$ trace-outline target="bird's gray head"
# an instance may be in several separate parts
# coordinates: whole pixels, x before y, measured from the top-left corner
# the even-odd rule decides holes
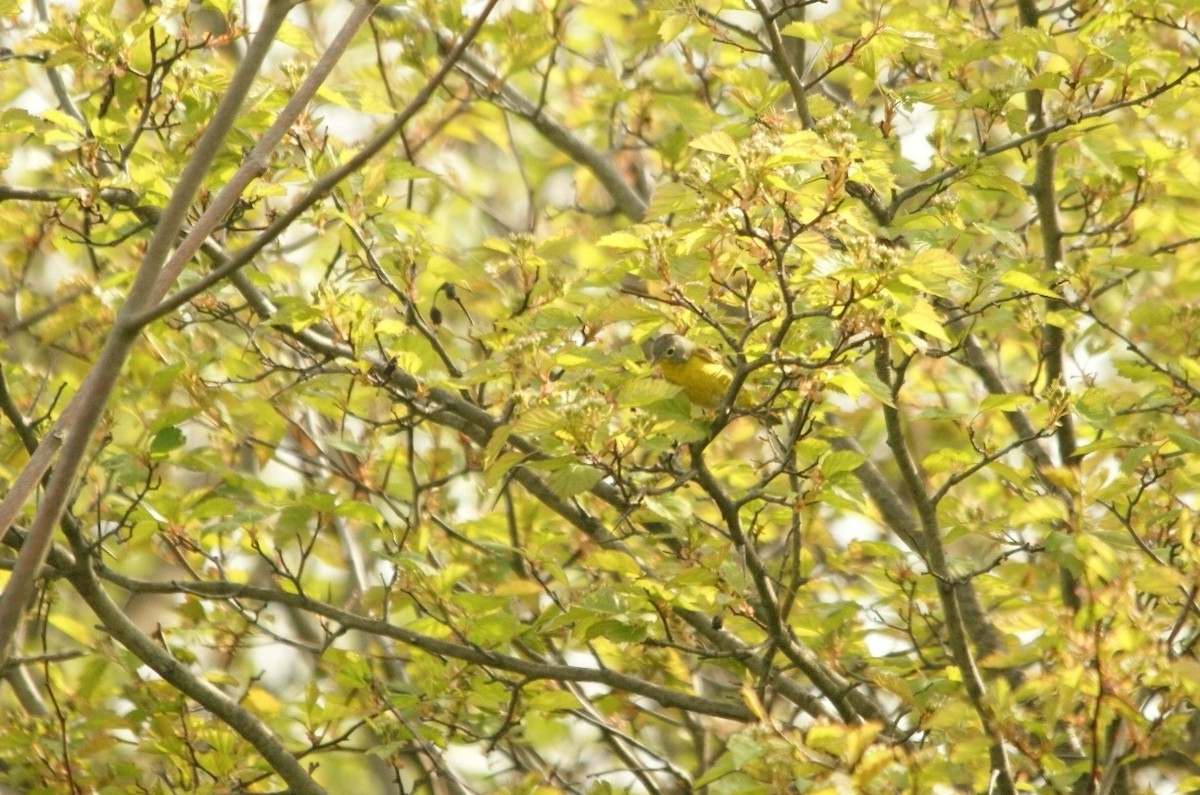
[[[649,339],[645,349],[652,364],[662,361],[667,361],[677,364],[682,364],[689,359],[695,348],[695,344],[680,335],[667,333]]]

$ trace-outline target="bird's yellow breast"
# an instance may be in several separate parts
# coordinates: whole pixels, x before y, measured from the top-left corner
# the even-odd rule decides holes
[[[709,408],[719,406],[732,380],[732,374],[723,364],[707,360],[697,355],[693,355],[684,362],[680,363],[665,360],[660,362],[661,372],[667,380],[680,386],[689,399],[695,404]]]

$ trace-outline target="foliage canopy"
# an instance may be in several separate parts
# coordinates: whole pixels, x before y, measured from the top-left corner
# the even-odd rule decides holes
[[[1199,159],[1200,15],[1188,1],[771,4],[768,0],[340,3],[82,3],[76,7],[0,4],[0,326],[0,474],[5,550],[0,626],[8,728],[0,733],[0,780],[17,792],[340,792],[497,792],[1136,792],[1200,789],[1196,493],[1200,471]],[[726,356],[734,383],[718,410],[696,408],[643,359],[643,342],[671,330]]]

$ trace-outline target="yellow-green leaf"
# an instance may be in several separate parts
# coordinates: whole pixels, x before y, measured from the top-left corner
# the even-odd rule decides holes
[[[1019,271],[1008,271],[1000,277],[1000,282],[1019,291],[1031,293],[1051,298],[1058,298],[1059,296],[1043,284],[1035,276]]]

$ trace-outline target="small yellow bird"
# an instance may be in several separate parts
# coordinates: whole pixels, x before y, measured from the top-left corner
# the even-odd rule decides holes
[[[708,348],[698,345],[679,335],[667,333],[650,339],[645,345],[645,350],[651,363],[658,365],[664,378],[680,387],[692,403],[707,408],[713,408],[720,405],[733,379],[733,374],[718,354]],[[737,401],[739,406],[745,407],[751,404],[748,395],[742,394]]]

